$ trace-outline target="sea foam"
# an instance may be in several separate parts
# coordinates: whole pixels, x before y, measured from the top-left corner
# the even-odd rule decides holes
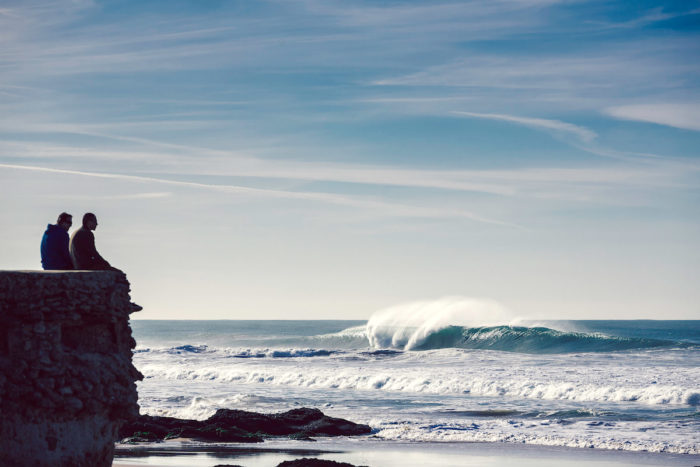
[[[367,338],[370,345],[376,348],[401,348],[407,350],[418,348],[427,338],[436,332],[451,326],[473,327],[478,326],[492,326],[512,322],[516,317],[504,307],[496,302],[491,300],[460,297],[448,297],[437,300],[412,302],[394,306],[375,312],[368,321],[366,328]]]
[[[144,413],[202,419],[221,407],[270,412],[302,406],[319,407],[330,415],[370,424],[375,430],[375,439],[406,442],[463,441],[486,441],[699,454],[697,435],[700,418],[700,335],[697,322],[520,322],[498,304],[459,298],[399,306],[376,313],[368,327],[360,322],[286,323],[282,322],[176,323],[168,326],[182,328],[180,333],[160,339],[156,328],[149,339],[137,339],[142,347],[134,354],[134,363],[146,378],[138,384],[140,404]]]

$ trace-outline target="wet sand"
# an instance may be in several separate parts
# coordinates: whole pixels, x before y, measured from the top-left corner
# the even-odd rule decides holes
[[[124,467],[209,467],[219,464],[233,464],[248,467],[274,467],[282,461],[310,457],[369,466],[436,467],[463,466],[496,466],[517,465],[521,467],[608,467],[663,466],[671,467],[700,465],[700,455],[687,455],[569,448],[495,443],[397,443],[366,439],[323,440],[312,442],[304,442],[288,440],[270,441],[254,446],[242,444],[209,444],[193,443],[187,440],[168,441],[163,443],[132,446],[119,445],[113,466]]]

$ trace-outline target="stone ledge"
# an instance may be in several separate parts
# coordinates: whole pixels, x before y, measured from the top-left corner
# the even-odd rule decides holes
[[[117,271],[0,271],[0,427],[0,465],[49,465],[106,466],[111,465],[118,430],[123,423],[139,415],[135,383],[143,377],[132,364],[132,350],[135,345],[129,325],[129,314],[136,310],[129,297],[129,284],[124,274]]]

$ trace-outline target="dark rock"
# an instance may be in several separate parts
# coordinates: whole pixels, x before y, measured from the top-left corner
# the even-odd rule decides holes
[[[310,436],[349,436],[369,434],[371,430],[370,426],[358,424],[345,420],[326,416],[319,409],[301,408],[278,414],[265,414],[238,410],[220,409],[207,420],[202,421],[142,415],[137,419],[124,425],[119,433],[122,438],[132,438],[143,432],[152,433],[161,440],[175,437],[184,437],[207,441],[230,442],[261,442],[264,437],[287,436],[296,439],[311,440]]]
[[[277,467],[364,467],[362,466],[356,466],[352,464],[343,462],[338,462],[330,460],[325,460],[314,458],[302,458],[289,461],[285,461],[277,465]]]
[[[122,441],[129,444],[143,442],[152,442],[161,441],[161,437],[160,437],[154,433],[150,432],[136,432],[129,438]]]
[[[220,409],[206,422],[226,426],[235,426],[246,431],[263,433],[268,435],[285,436],[296,434],[302,434],[306,436],[347,436],[368,434],[371,430],[370,426],[357,424],[346,420],[326,416],[319,409],[300,408],[277,414],[263,414],[238,410]]]

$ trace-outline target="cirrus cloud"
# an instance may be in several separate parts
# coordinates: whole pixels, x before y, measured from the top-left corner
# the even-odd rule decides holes
[[[603,113],[619,119],[653,123],[683,129],[700,131],[700,103],[658,103],[656,104],[643,104],[619,106],[606,108]]]
[[[504,114],[482,113],[459,111],[454,111],[453,114],[468,117],[503,121],[521,125],[538,129],[552,130],[564,132],[572,134],[584,141],[588,142],[592,140],[597,136],[596,133],[584,127],[554,119],[547,119],[517,116]]]

